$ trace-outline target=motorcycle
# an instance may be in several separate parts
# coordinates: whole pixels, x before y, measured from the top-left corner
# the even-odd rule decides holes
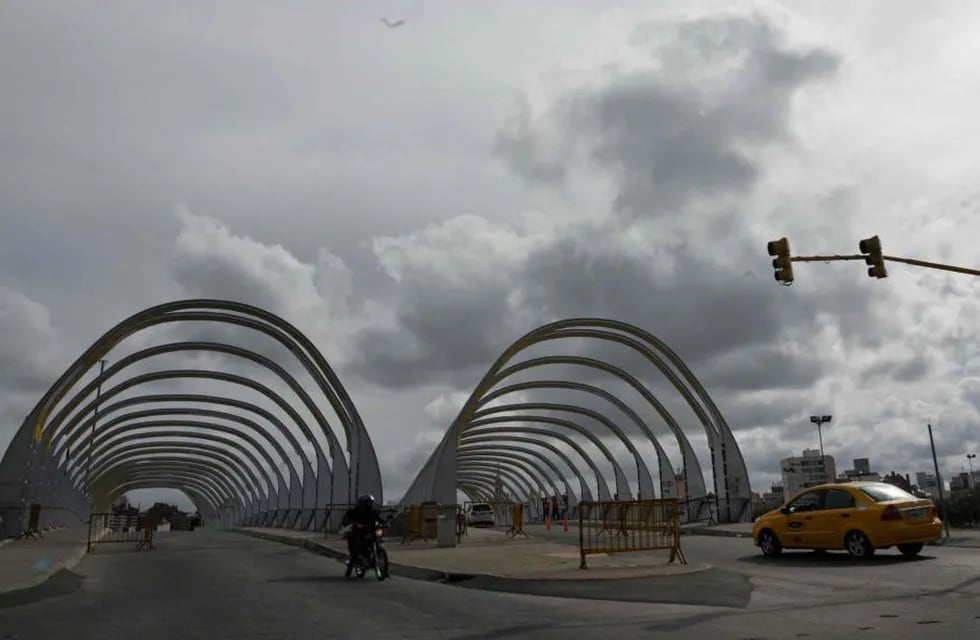
[[[349,579],[353,577],[363,578],[367,571],[373,569],[378,580],[382,581],[390,576],[388,569],[388,558],[384,543],[384,530],[381,526],[373,531],[363,543],[362,551],[358,556],[347,561],[345,577]],[[354,533],[349,531],[347,535],[351,535]]]

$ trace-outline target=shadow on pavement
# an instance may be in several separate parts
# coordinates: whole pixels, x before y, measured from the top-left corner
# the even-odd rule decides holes
[[[44,582],[35,586],[0,594],[0,609],[30,604],[51,598],[69,594],[79,590],[84,582],[84,576],[65,569],[61,569]]]
[[[900,554],[876,555],[866,559],[856,559],[843,552],[828,552],[822,553],[807,551],[790,551],[775,557],[767,557],[759,554],[738,558],[738,562],[770,566],[803,566],[840,567],[863,566],[886,566],[891,565],[923,562],[935,560],[934,556],[917,556],[909,559]]]
[[[466,588],[544,596],[632,602],[717,606],[743,608],[748,606],[753,588],[750,579],[741,573],[715,568],[682,575],[618,579],[574,580],[538,580],[478,576],[456,583],[461,587]]]
[[[288,576],[277,578],[273,578],[265,581],[271,583],[326,583],[356,581],[347,578],[342,575],[324,575],[297,576]]]

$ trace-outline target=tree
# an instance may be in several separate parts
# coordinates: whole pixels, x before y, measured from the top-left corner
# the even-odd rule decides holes
[[[908,478],[897,473],[892,471],[882,479],[883,481],[894,485],[910,493],[913,493],[913,487]]]

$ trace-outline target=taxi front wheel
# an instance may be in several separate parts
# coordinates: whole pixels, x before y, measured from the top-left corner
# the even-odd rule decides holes
[[[763,531],[759,535],[759,546],[763,554],[770,557],[779,555],[782,551],[782,546],[775,534],[768,529]]]

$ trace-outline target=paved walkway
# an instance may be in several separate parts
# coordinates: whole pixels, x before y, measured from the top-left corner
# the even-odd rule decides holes
[[[709,565],[668,563],[668,551],[589,555],[587,571],[580,569],[580,558],[577,548],[569,548],[568,544],[534,538],[511,538],[499,530],[470,528],[467,536],[458,547],[440,548],[434,543],[415,542],[406,545],[395,539],[389,540],[387,548],[393,572],[405,575],[424,573],[450,580],[460,577],[484,576],[517,579],[548,580],[584,580],[633,578],[689,574],[709,569]],[[241,528],[242,533],[304,547],[310,550],[338,558],[346,558],[346,544],[338,535],[325,536],[308,532],[266,528]]]
[[[62,569],[71,569],[85,555],[88,529],[87,525],[79,527],[72,527],[47,531],[41,539],[24,539],[8,541],[0,547],[0,594],[32,587],[43,582]]]

